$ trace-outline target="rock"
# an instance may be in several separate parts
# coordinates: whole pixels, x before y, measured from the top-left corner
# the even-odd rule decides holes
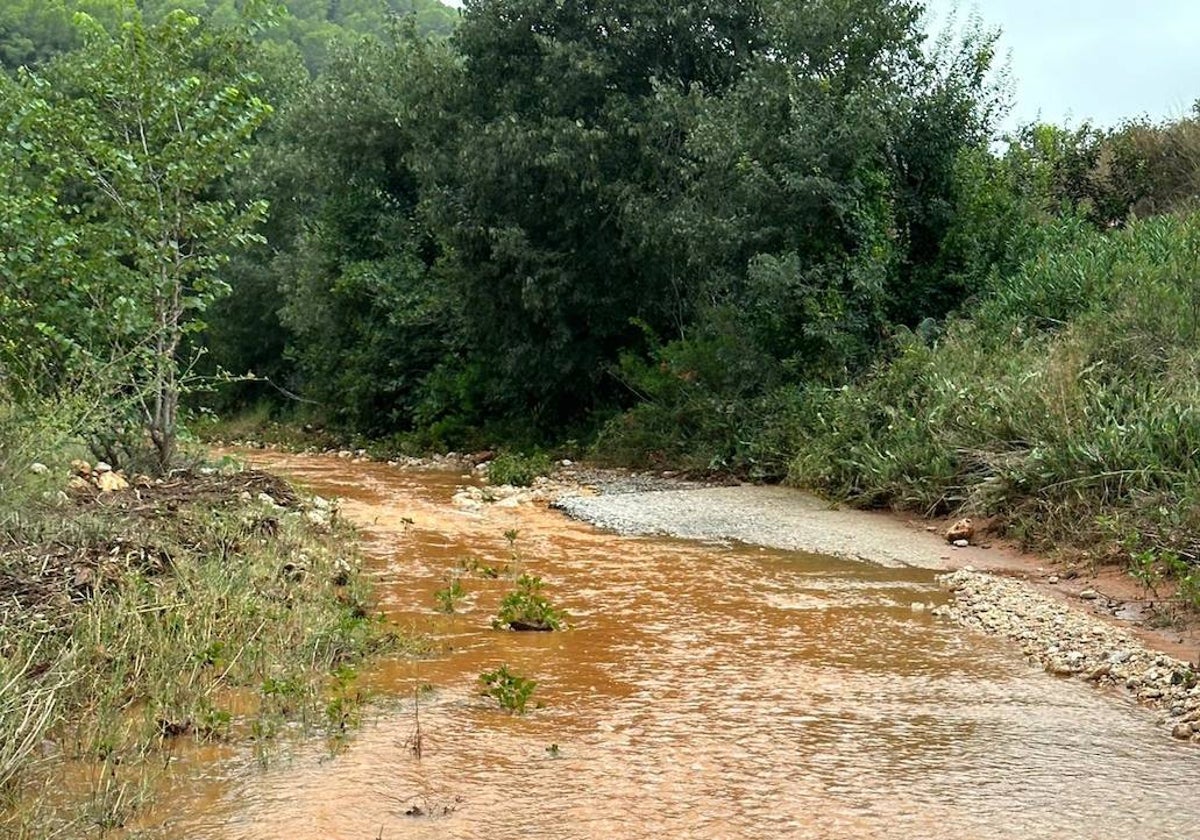
[[[1050,575],[1046,582],[1052,585],[1057,585],[1059,582],[1059,577],[1056,575]]]
[[[573,466],[574,462],[568,459],[564,459],[560,461],[560,466],[564,468],[569,468]]]
[[[269,494],[265,492],[260,492],[256,497],[258,502],[267,506],[274,508],[278,508],[279,506],[275,499]]]
[[[919,602],[913,602],[910,606],[911,612],[918,614],[926,612],[926,604]]]
[[[86,461],[77,459],[70,462],[70,469],[74,475],[86,478],[92,474],[92,466]]]
[[[93,471],[98,474],[103,473],[112,472],[113,468],[107,462],[100,461],[95,464]]]
[[[126,479],[118,473],[107,471],[105,472],[100,472],[97,477],[97,486],[102,493],[110,493],[123,491],[129,488],[130,485]]]
[[[1092,670],[1087,676],[1087,680],[1093,682],[1098,681],[1102,678],[1110,674],[1112,666],[1108,663],[1104,663]]]
[[[68,483],[68,489],[78,492],[83,491],[87,491],[92,489],[91,483],[84,478],[79,476],[74,476]]]
[[[972,520],[968,518],[964,518],[954,523],[946,530],[945,535],[946,541],[956,545],[960,541],[966,541],[968,544],[973,537],[975,532]]]
[[[1083,600],[1093,601],[1099,599],[1099,593],[1092,589],[1085,589],[1080,593],[1079,597]]]
[[[960,539],[953,542],[954,547],[959,548],[965,548],[970,545],[969,541],[965,539]]]
[[[31,464],[29,469],[32,474],[39,475],[45,475],[50,472],[49,468],[44,463],[36,462]]]
[[[1177,739],[1182,740],[1190,740],[1192,733],[1192,728],[1191,724],[1185,723],[1181,723],[1174,726],[1172,730],[1172,736]]]

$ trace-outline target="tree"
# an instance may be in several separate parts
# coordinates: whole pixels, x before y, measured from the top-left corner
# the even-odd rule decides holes
[[[159,24],[147,25],[138,11],[127,7],[127,18],[114,33],[94,23],[86,28],[84,48],[58,58],[38,72],[23,72],[12,91],[23,119],[21,180],[33,194],[54,197],[26,208],[48,214],[69,233],[57,246],[73,250],[76,270],[55,276],[40,268],[18,277],[34,310],[26,314],[69,354],[102,360],[115,378],[118,391],[130,399],[153,443],[158,469],[168,469],[175,449],[180,394],[187,384],[188,363],[179,356],[186,335],[203,329],[203,312],[229,288],[219,273],[232,251],[256,240],[255,228],[266,213],[264,202],[239,203],[216,196],[217,186],[244,162],[251,137],[272,109],[253,93],[255,80],[242,69],[251,44],[248,31],[217,30],[182,12],[171,13]]]
[[[756,46],[759,4],[750,0],[663,3],[638,0],[562,3],[550,0],[496,0],[468,3],[453,41],[464,61],[460,87],[447,107],[459,124],[437,161],[431,200],[436,225],[446,240],[462,302],[468,340],[489,372],[481,405],[548,427],[583,418],[612,397],[618,385],[605,372],[621,348],[641,341],[636,319],[661,332],[679,328],[689,301],[669,257],[677,252],[653,235],[652,219],[680,188],[687,161],[681,155],[688,128],[688,109],[670,97],[727,90]]]
[[[419,172],[422,150],[435,134],[442,75],[452,72],[453,61],[444,45],[420,39],[410,27],[388,45],[369,40],[337,52],[325,73],[282,115],[282,143],[272,150],[279,194],[288,207],[300,208],[294,228],[283,235],[273,269],[282,294],[281,318],[290,331],[290,347],[306,396],[325,407],[326,419],[372,434],[384,434],[412,425],[424,381],[454,347],[459,333],[451,294],[435,270],[442,252],[419,211],[422,195]]]

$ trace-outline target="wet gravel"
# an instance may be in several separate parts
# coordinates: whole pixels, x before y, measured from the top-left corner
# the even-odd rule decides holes
[[[1122,689],[1141,702],[1162,712],[1161,723],[1170,729],[1173,736],[1182,740],[1200,741],[1200,685],[1192,665],[1148,649],[1130,633],[1047,596],[1017,581],[964,568],[938,578],[955,595],[955,604],[937,608],[933,613],[984,633],[1004,637],[1019,645],[1031,662],[1058,676],[1077,678]]]
[[[945,569],[952,567],[950,549],[941,537],[908,527],[889,517],[839,509],[799,491],[778,487],[683,487],[668,481],[666,489],[653,480],[629,478],[595,482],[585,489],[565,489],[552,504],[572,517],[624,535],[661,535],[723,543],[735,542],[860,559],[885,565]],[[935,609],[935,615],[980,632],[1005,638],[1017,645],[1033,665],[1063,678],[1085,680],[1126,694],[1160,713],[1159,721],[1176,739],[1200,742],[1200,685],[1192,665],[1148,648],[1130,632],[1044,594],[1025,582],[968,568],[944,574],[938,579],[955,594],[954,604]]]
[[[737,542],[781,549],[853,558],[890,566],[908,566],[936,569],[945,568],[946,543],[932,534],[916,531],[891,518],[838,509],[810,495],[789,488],[756,486],[681,487],[676,483],[667,484],[673,489],[639,490],[624,479],[592,485],[593,493],[567,491],[552,504],[572,517],[621,534],[670,536],[722,543]]]

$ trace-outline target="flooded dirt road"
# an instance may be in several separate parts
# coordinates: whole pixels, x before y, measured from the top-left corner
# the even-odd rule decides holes
[[[440,651],[431,661],[385,661],[362,678],[381,703],[344,753],[332,758],[324,743],[305,744],[264,771],[246,757],[179,761],[173,798],[157,814],[157,835],[211,840],[425,838],[1027,838],[1200,837],[1200,802],[1194,795],[1200,751],[1171,742],[1147,713],[1079,681],[1059,679],[1027,666],[1012,648],[913,611],[912,603],[945,602],[930,570],[878,566],[793,552],[614,536],[533,505],[463,513],[449,503],[461,476],[413,472],[325,457],[264,454],[253,461],[292,476],[316,493],[344,498],[343,513],[362,528],[383,609],[392,620],[435,634]],[[548,599],[570,614],[571,629],[563,633],[517,634],[489,629],[499,601],[512,582],[461,573],[466,599],[455,616],[434,613],[434,593],[465,559],[500,568],[511,563],[510,528],[523,571],[544,577]],[[477,675],[502,664],[539,682],[534,699],[544,705],[524,717],[507,716],[478,694]],[[414,692],[428,683],[419,707],[423,757],[413,756]]]

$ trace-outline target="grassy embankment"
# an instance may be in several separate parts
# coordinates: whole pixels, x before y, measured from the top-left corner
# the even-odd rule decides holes
[[[1036,549],[1072,548],[1090,559],[1129,562],[1136,574],[1152,586],[1164,576],[1177,579],[1183,600],[1200,606],[1200,373],[1200,215],[1156,217],[1108,234],[1081,230],[1031,260],[1012,276],[999,279],[968,316],[949,322],[937,340],[902,339],[895,356],[849,388],[826,393],[807,408],[788,480],[864,507],[888,507],[931,514],[960,512],[995,517],[998,527]]]
[[[415,647],[416,641],[392,634],[371,614],[367,590],[341,524],[274,477],[259,472],[230,470],[183,473],[157,483],[142,479],[123,492],[103,493],[84,479],[70,484],[65,463],[41,475],[7,465],[0,495],[0,834],[13,837],[100,836],[129,822],[150,804],[154,778],[181,739],[256,744],[265,756],[284,728],[299,724],[339,740],[356,721],[361,698],[354,685],[354,665],[386,648]]]

